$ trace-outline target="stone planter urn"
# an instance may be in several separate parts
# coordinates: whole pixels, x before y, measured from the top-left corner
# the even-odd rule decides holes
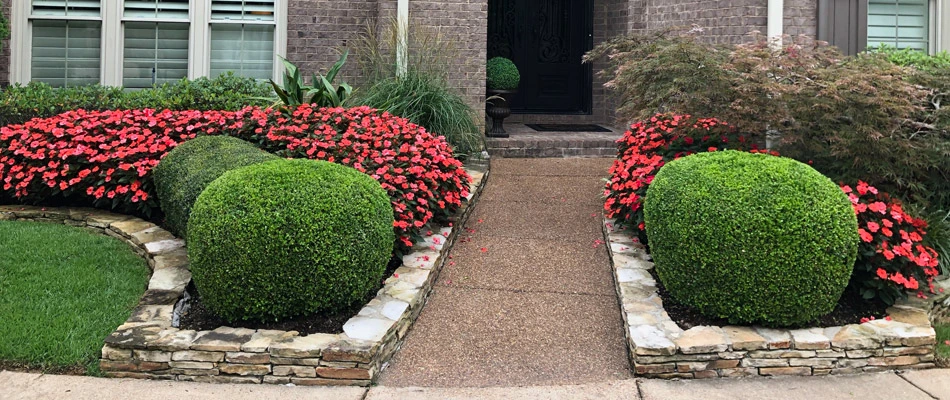
[[[491,129],[487,134],[488,137],[501,138],[505,138],[509,137],[504,128],[503,124],[503,120],[511,115],[511,110],[509,106],[511,94],[512,95],[518,92],[515,90],[488,90],[489,98],[487,102],[486,114],[492,118],[492,125]]]

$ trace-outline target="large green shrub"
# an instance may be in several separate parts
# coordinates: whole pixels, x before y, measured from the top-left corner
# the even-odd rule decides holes
[[[520,74],[515,64],[509,59],[501,57],[494,57],[487,62],[486,69],[486,84],[488,89],[499,90],[514,90],[518,88],[520,81]]]
[[[193,207],[188,230],[188,242],[193,278],[202,299],[215,313],[228,320],[276,320],[325,310],[333,311],[362,299],[380,282],[393,248],[393,210],[386,192],[374,179],[351,168],[328,162],[298,159],[270,161],[227,172],[206,188]]]
[[[179,237],[186,237],[188,219],[193,205],[200,194],[208,185],[227,171],[262,162],[278,159],[275,155],[265,152],[253,145],[240,139],[224,136],[202,136],[179,145],[165,156],[153,170],[153,178],[161,207],[165,214],[166,227]]]
[[[806,165],[790,159],[735,151],[696,154],[670,162],[661,169],[650,186],[645,206],[645,223],[658,276],[675,298],[709,316],[727,318],[733,323],[758,323],[777,326],[804,324],[832,311],[848,283],[857,253],[857,221],[849,199],[832,181]]]
[[[934,208],[950,208],[950,107],[950,68],[940,68],[947,56],[930,57],[903,51],[895,55],[873,53],[847,57],[834,46],[804,38],[785,38],[783,47],[773,47],[763,36],[739,45],[715,45],[704,43],[700,34],[661,33],[623,37],[604,42],[586,56],[586,60],[603,60],[607,87],[615,91],[619,98],[618,118],[626,122],[647,119],[659,111],[718,118],[752,135],[772,134],[774,146],[782,155],[804,162],[811,162],[814,168],[836,181],[865,181],[906,201]],[[920,68],[901,67],[893,61]]]
[[[46,118],[68,111],[80,109],[87,110],[139,109],[143,108],[181,110],[236,110],[251,105],[263,106],[272,103],[273,91],[265,84],[228,73],[213,79],[203,78],[167,83],[155,88],[132,91],[125,91],[121,88],[96,85],[62,88],[54,88],[45,83],[33,81],[26,85],[16,84],[0,90],[0,126],[25,122],[33,118]]]

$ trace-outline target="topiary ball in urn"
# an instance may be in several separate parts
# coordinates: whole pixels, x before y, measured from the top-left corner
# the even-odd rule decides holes
[[[486,114],[492,118],[492,124],[487,136],[492,137],[508,137],[503,126],[503,120],[511,115],[510,102],[510,96],[516,92],[520,82],[520,74],[515,64],[509,59],[501,57],[494,57],[487,62],[486,71],[486,84],[489,96],[487,102]]]

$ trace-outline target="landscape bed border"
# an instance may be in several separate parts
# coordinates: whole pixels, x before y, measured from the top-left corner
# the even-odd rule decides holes
[[[127,321],[106,338],[100,361],[100,369],[108,377],[208,382],[367,386],[374,382],[379,372],[403,341],[409,328],[418,316],[447,257],[488,177],[488,166],[467,166],[466,170],[472,177],[469,197],[447,227],[435,227],[418,242],[373,299],[345,323],[341,334],[312,334],[302,337],[297,331],[288,331],[223,327],[208,331],[181,330],[172,326],[176,307],[182,299],[191,280],[185,242],[155,224],[134,217],[88,208],[62,208],[13,205],[0,206],[0,220],[18,220],[60,223],[115,237],[129,244],[135,252],[146,259],[152,271],[147,289]]]
[[[889,318],[837,327],[801,329],[775,329],[740,326],[697,326],[684,331],[668,315],[657,292],[656,283],[649,271],[654,266],[644,248],[626,228],[618,228],[614,219],[604,218],[604,234],[613,267],[614,279],[623,317],[629,359],[636,375],[651,378],[708,378],[756,376],[848,374],[898,369],[922,369],[935,367],[934,347],[936,340],[931,315],[938,301],[948,295],[932,296],[928,299],[908,298],[887,309]],[[949,281],[934,282],[941,287]]]

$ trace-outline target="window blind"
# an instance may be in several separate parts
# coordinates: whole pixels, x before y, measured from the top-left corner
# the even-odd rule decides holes
[[[124,18],[144,18],[167,19],[179,19],[186,20],[189,16],[189,0],[126,0],[124,4]]]
[[[123,87],[133,89],[149,88],[153,86],[176,81],[187,76],[188,71],[189,23],[171,23],[133,22],[125,22],[124,56],[123,65]]]
[[[36,17],[47,16],[93,17],[100,17],[101,4],[99,0],[32,0],[32,15]]]
[[[274,21],[275,5],[275,0],[212,0],[211,5],[211,20],[259,21]]]
[[[910,48],[928,51],[930,40],[930,7],[929,0],[869,0],[868,7],[868,47],[878,47],[883,44],[899,48]]]
[[[273,75],[274,49],[274,33],[275,27],[271,25],[219,24],[213,24],[211,28],[211,76],[215,77],[227,71],[234,71],[237,75],[259,79],[270,79]]]
[[[100,83],[100,66],[101,22],[94,21],[34,20],[32,31],[32,51],[31,68],[33,80],[45,82],[55,87],[77,86]]]

